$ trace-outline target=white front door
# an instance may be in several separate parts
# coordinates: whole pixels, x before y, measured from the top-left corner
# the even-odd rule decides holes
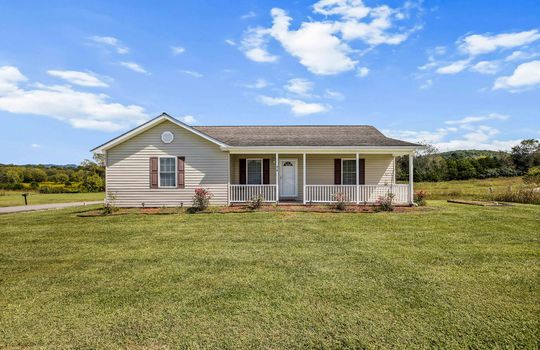
[[[297,197],[297,159],[280,159],[279,180],[279,191],[280,197]]]

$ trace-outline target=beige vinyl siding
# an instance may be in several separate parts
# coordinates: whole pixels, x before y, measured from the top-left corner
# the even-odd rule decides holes
[[[329,185],[334,184],[334,159],[339,158],[356,159],[356,154],[348,155],[339,154],[329,155],[309,155],[308,153],[306,162],[307,166],[307,184],[316,185]],[[391,155],[361,155],[359,157],[365,159],[365,172],[366,170],[365,181],[365,185],[377,185],[392,184],[394,177],[394,157]]]
[[[270,184],[276,184],[276,171],[275,154],[232,154],[231,157],[231,184],[239,184],[239,159],[270,159]],[[279,154],[279,159],[297,159],[297,177],[298,181],[297,185],[298,189],[297,193],[298,193],[297,199],[302,199],[303,193],[303,160],[302,155],[294,154]]]
[[[228,154],[220,150],[219,146],[169,121],[165,121],[112,148],[107,151],[107,197],[110,201],[114,197],[116,205],[124,207],[138,207],[144,205],[148,207],[190,205],[196,187],[204,187],[213,193],[211,204],[227,204],[228,160]],[[185,189],[167,188],[150,189],[149,178],[149,158],[160,156],[185,156]],[[172,143],[166,144],[161,141],[161,134],[165,131],[171,131],[175,135]]]

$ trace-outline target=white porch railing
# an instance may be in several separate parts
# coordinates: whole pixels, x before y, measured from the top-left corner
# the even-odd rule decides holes
[[[229,200],[231,203],[248,202],[259,195],[262,195],[264,202],[276,202],[276,184],[260,185],[240,185],[230,184],[229,187]]]
[[[356,185],[306,185],[305,189],[306,203],[312,202],[317,203],[324,203],[335,202],[336,200],[335,196],[339,193],[343,194],[345,201],[350,202],[356,202]]]
[[[393,193],[395,196],[393,201],[397,204],[404,204],[408,202],[408,184],[394,184],[392,185],[362,185],[358,186],[354,185],[306,185],[305,188],[306,203],[330,203],[336,201],[335,194],[342,193],[348,202],[363,204],[373,204],[381,197],[385,196],[389,193]],[[357,199],[357,187],[358,189],[358,202]]]

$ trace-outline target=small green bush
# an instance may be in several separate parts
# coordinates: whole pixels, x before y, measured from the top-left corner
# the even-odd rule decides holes
[[[536,167],[531,167],[523,177],[523,179],[524,183],[531,184],[540,184],[540,166],[534,166]]]
[[[263,195],[259,194],[251,198],[250,203],[249,201],[248,207],[253,210],[259,209],[262,205],[264,201],[264,199]]]

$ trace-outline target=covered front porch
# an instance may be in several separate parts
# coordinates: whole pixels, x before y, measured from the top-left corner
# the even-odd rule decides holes
[[[413,154],[400,152],[386,153],[374,150],[361,152],[347,153],[312,152],[292,153],[230,153],[229,158],[228,204],[245,203],[260,196],[265,203],[288,203],[315,204],[336,202],[340,197],[348,203],[362,205],[374,204],[382,197],[390,193],[394,194],[394,203],[401,205],[413,204]],[[409,154],[409,184],[395,184],[395,157]]]

